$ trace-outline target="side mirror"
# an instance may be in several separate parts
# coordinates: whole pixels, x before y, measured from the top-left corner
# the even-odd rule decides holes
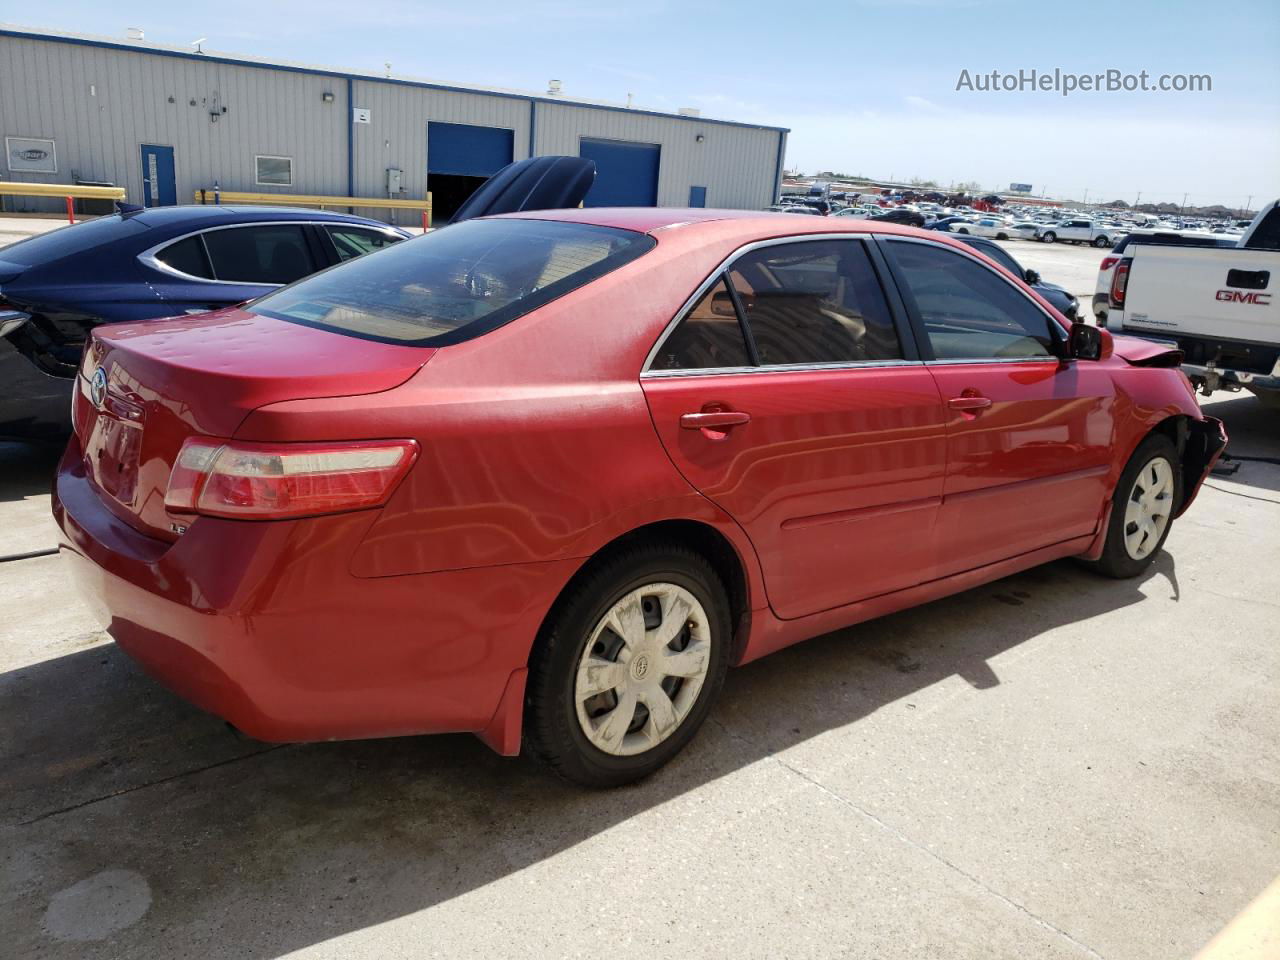
[[[1025,269],[1024,279],[1029,284],[1038,284],[1041,280],[1041,275],[1036,270],[1029,268]]]
[[[1082,321],[1072,323],[1069,340],[1069,354],[1072,359],[1101,361],[1107,359],[1112,355],[1114,347],[1113,339],[1107,330],[1095,327]]]

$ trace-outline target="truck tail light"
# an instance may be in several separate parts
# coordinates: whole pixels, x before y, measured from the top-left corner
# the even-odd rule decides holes
[[[419,445],[413,440],[366,441],[315,444],[297,443],[250,443],[190,437],[184,443],[172,469],[165,498],[166,508],[172,512],[242,519],[280,519],[336,513],[378,506],[385,502],[416,459]]]
[[[1110,306],[1114,308],[1123,308],[1125,304],[1125,295],[1131,263],[1131,259],[1125,258],[1120,261],[1116,267],[1113,275],[1111,288],[1109,296]]]
[[[1121,258],[1117,256],[1108,256],[1103,258],[1100,264],[1100,271],[1105,271],[1110,269],[1118,263]]]

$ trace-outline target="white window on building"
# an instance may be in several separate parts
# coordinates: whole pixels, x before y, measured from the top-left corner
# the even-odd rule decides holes
[[[268,156],[260,155],[255,157],[256,181],[257,185],[292,186],[292,157]]]

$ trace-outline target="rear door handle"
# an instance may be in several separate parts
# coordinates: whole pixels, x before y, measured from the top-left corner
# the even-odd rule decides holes
[[[951,409],[965,411],[970,411],[984,409],[991,406],[992,402],[989,398],[977,396],[962,396],[949,399],[948,405]]]
[[[725,428],[746,424],[751,418],[747,412],[722,410],[683,414],[680,418],[680,426],[685,429],[704,429],[721,430]]]

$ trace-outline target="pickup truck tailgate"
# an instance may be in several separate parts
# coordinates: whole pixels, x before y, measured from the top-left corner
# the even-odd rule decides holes
[[[1123,317],[1123,329],[1147,334],[1163,334],[1171,338],[1187,336],[1272,345],[1280,341],[1280,266],[1280,252],[1264,250],[1160,246],[1134,244]]]

